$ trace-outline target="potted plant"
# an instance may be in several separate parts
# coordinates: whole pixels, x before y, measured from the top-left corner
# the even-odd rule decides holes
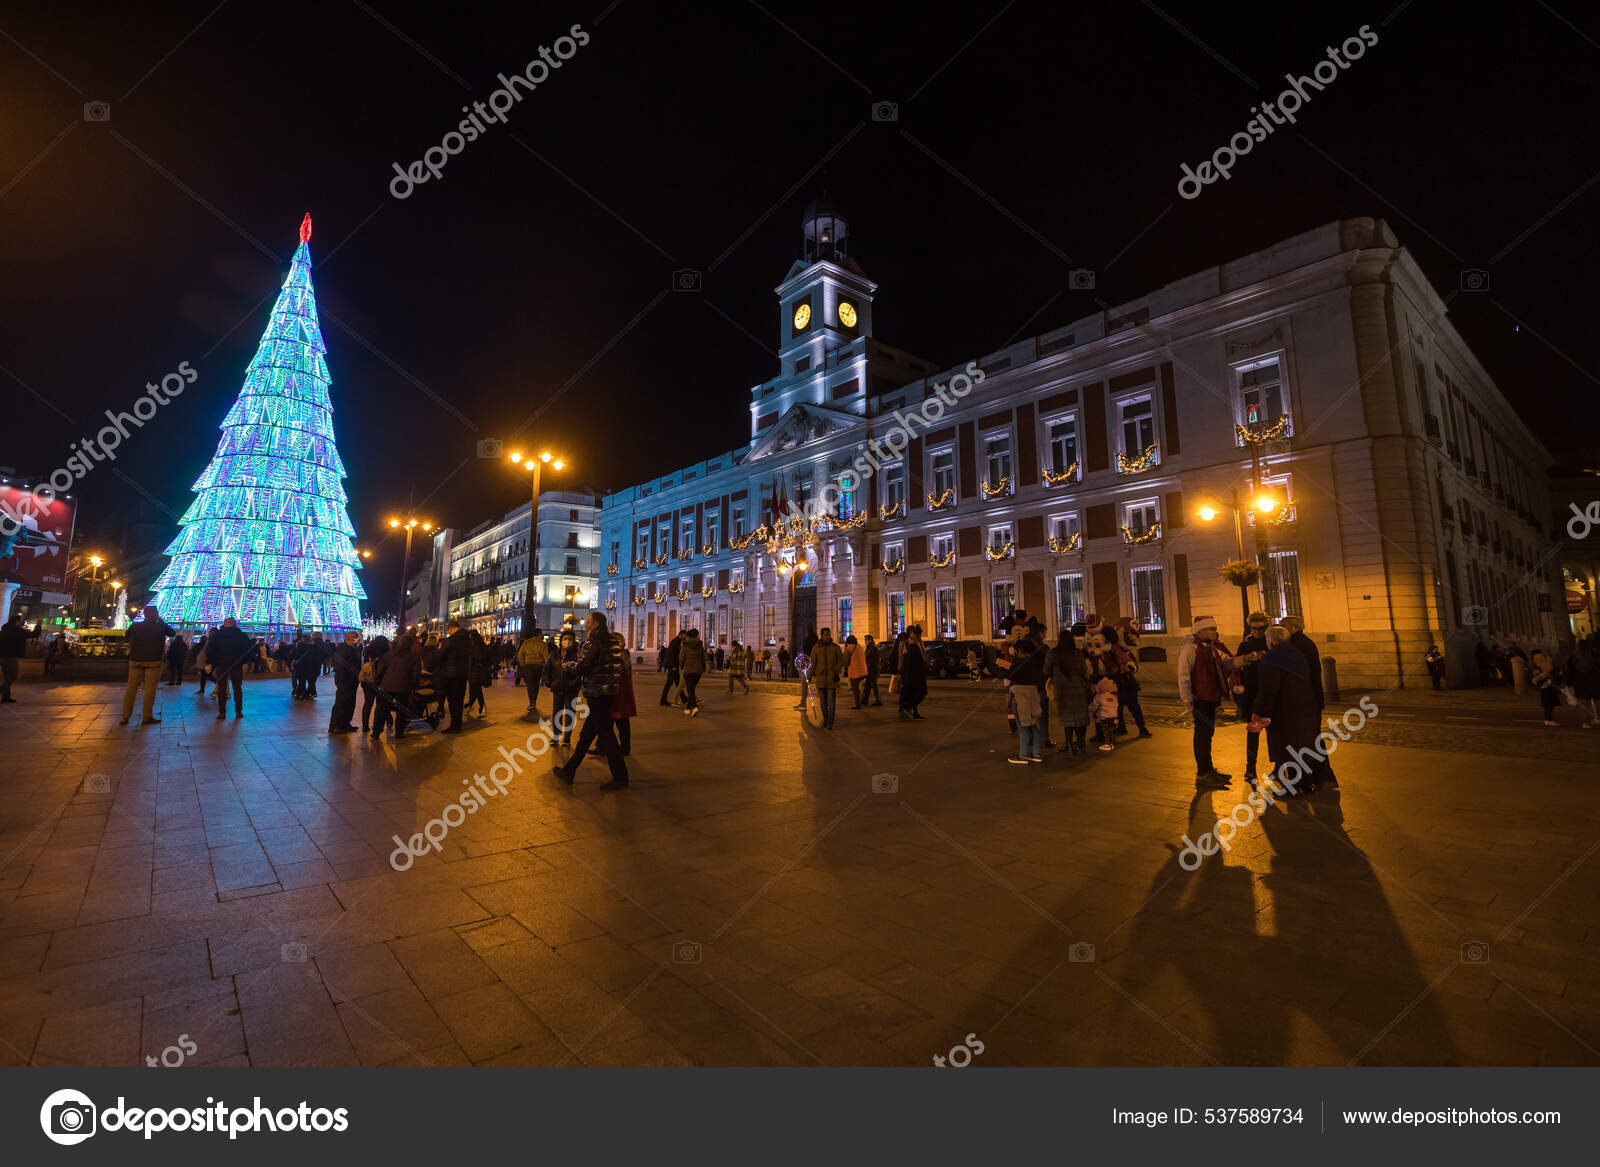
[[[1242,588],[1252,586],[1259,580],[1261,573],[1260,565],[1250,560],[1239,559],[1227,562],[1220,569],[1220,573],[1229,583]]]

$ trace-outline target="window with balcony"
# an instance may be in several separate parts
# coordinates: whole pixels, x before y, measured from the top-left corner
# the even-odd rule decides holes
[[[1123,533],[1125,541],[1133,543],[1145,542],[1159,535],[1160,523],[1159,500],[1147,499],[1123,504]]]
[[[988,548],[994,557],[1003,557],[1010,554],[1014,546],[1012,525],[1008,523],[992,525],[988,532]]]
[[[1050,470],[1057,475],[1064,474],[1078,461],[1078,445],[1076,416],[1066,416],[1047,422],[1047,432]]]
[[[987,436],[984,441],[985,457],[987,469],[987,492],[999,493],[1008,485],[1012,475],[1012,442],[1010,433],[1000,433]]]
[[[947,492],[953,499],[956,486],[956,472],[955,453],[953,447],[946,447],[933,451],[930,456],[931,476],[930,493],[937,499],[945,496]]]
[[[942,564],[948,564],[955,551],[955,536],[953,532],[942,532],[931,536],[930,543],[932,560]]]
[[[906,495],[906,466],[902,461],[884,467],[884,496],[882,505],[892,510],[905,501]]]
[[[1236,366],[1241,422],[1249,427],[1269,425],[1287,412],[1287,396],[1282,374],[1282,360],[1278,355],[1264,360]]]
[[[1081,545],[1081,520],[1079,511],[1051,515],[1048,520],[1049,537],[1051,550],[1057,552],[1079,549]]]

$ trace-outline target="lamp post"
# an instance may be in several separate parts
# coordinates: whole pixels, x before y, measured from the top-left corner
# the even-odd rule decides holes
[[[1279,507],[1279,501],[1270,491],[1259,490],[1241,508],[1236,488],[1231,488],[1226,506],[1232,513],[1236,543],[1236,554],[1239,561],[1245,561],[1242,533],[1244,511],[1248,509],[1263,517],[1269,515]],[[1261,522],[1255,524],[1256,561],[1258,579],[1265,578],[1269,559],[1265,535]],[[1210,497],[1203,499],[1195,514],[1204,522],[1213,522],[1220,514],[1224,504]],[[1250,609],[1248,584],[1240,583],[1242,626],[1247,628]]]
[[[97,555],[92,555],[87,558],[93,567],[88,582],[88,594],[85,606],[85,624],[98,610],[98,592],[99,584],[98,577],[99,571],[104,562],[103,558]]]
[[[389,518],[388,523],[391,528],[397,529],[403,527],[405,531],[405,545],[398,587],[397,606],[397,627],[403,629],[406,612],[405,600],[407,593],[406,585],[409,568],[409,559],[414,528],[420,525],[424,532],[431,532],[433,523],[425,521],[420,521],[414,517],[409,517],[403,521],[397,518]]]
[[[799,642],[794,625],[795,605],[795,589],[799,578],[807,574],[809,570],[809,563],[799,558],[797,553],[797,561],[793,564],[781,560],[776,567],[778,574],[787,578],[788,588],[789,611],[791,624],[791,636],[796,638],[796,645],[791,647],[791,653],[799,653]]]
[[[566,590],[566,596],[570,610],[570,620],[573,625],[577,625],[575,612],[577,602],[584,597],[584,593],[576,585],[567,585]]]
[[[523,466],[529,473],[531,490],[530,529],[530,541],[521,635],[530,635],[536,623],[536,591],[539,543],[538,532],[542,467],[548,464],[552,470],[559,471],[565,468],[565,462],[546,451],[535,457],[526,457],[519,451],[513,451],[508,456],[510,463]]]
[[[119,580],[111,580],[107,583],[111,590],[111,596],[108,606],[111,613],[111,618],[114,622],[117,603],[117,595],[119,591],[123,586]]]

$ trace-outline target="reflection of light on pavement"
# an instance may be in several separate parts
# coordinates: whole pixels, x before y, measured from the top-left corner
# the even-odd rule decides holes
[[[1255,909],[1256,935],[1262,937],[1273,937],[1277,935],[1274,898],[1265,878],[1257,874],[1252,881],[1252,889]]]

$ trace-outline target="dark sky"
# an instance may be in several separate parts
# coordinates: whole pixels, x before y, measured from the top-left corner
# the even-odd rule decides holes
[[[776,284],[797,252],[800,209],[824,185],[850,215],[854,254],[878,283],[876,335],[945,366],[1050,328],[1338,217],[1384,216],[1444,293],[1458,288],[1461,268],[1489,268],[1489,290],[1457,295],[1450,318],[1553,450],[1593,441],[1598,340],[1593,323],[1600,19],[1578,4],[1170,4],[788,5],[750,2],[380,6],[337,1],[303,4],[72,4],[0,15],[0,205],[6,277],[0,284],[0,393],[8,418],[0,463],[48,474],[105,408],[127,409],[146,384],[189,360],[200,378],[82,485],[80,531],[109,542],[143,510],[169,538],[260,336],[306,209],[314,215],[313,255],[352,519],[375,555],[367,589],[387,596],[397,556],[381,522],[415,490],[433,520],[466,527],[517,502],[525,485],[502,464],[475,458],[477,441],[526,431],[569,456],[587,483],[623,487],[746,441],[748,388],[775,374]],[[1251,108],[1366,23],[1380,42],[1198,200],[1177,197],[1180,162],[1197,163],[1247,122]],[[591,42],[406,200],[390,197],[391,164],[415,161],[479,101],[576,22]],[[677,268],[706,270],[700,294],[668,291]],[[1069,269],[1097,269],[1095,293],[1066,291]],[[871,121],[873,100],[898,101],[898,123]],[[83,120],[90,100],[110,102],[109,121]]]

